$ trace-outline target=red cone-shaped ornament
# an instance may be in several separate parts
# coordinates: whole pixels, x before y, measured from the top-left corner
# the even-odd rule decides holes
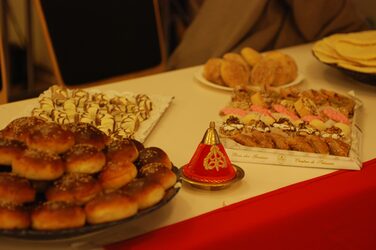
[[[190,179],[196,181],[204,183],[220,183],[227,182],[235,178],[236,172],[224,148],[219,139],[219,137],[215,128],[215,123],[211,122],[209,127],[206,132],[201,142],[198,146],[192,158],[188,164],[183,167],[182,171],[185,177]]]

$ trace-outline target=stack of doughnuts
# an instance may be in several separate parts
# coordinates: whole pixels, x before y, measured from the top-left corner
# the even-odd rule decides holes
[[[210,58],[204,66],[203,77],[207,80],[213,83],[233,88],[250,86],[267,87],[278,87],[289,83],[295,80],[297,76],[297,65],[292,57],[279,51],[272,51],[261,54],[255,50],[249,47],[245,47],[238,53],[226,53],[220,58]]]
[[[0,133],[0,229],[13,230],[22,229],[45,230],[51,231],[82,227],[88,224],[104,223],[123,219],[135,215],[139,211],[155,205],[162,200],[167,190],[175,185],[177,177],[172,170],[172,164],[168,156],[162,149],[155,147],[145,148],[143,144],[133,139],[112,139],[93,125],[82,123],[60,125],[56,123],[44,121],[35,117],[21,117],[10,122]]]

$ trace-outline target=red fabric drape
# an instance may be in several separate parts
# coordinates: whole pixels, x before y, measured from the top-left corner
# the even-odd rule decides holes
[[[363,163],[363,169],[359,171],[349,171],[343,170],[292,185],[218,209],[191,219],[165,227],[131,239],[105,246],[105,250],[144,249],[290,249],[303,249],[307,250],[314,249],[326,250],[347,249],[376,249],[376,159]]]

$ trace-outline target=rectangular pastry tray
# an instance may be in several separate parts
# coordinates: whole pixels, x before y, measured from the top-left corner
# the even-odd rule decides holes
[[[351,97],[356,101],[356,106],[352,120],[351,126],[351,145],[348,157],[329,155],[314,153],[309,153],[297,151],[265,148],[243,146],[235,141],[220,134],[221,143],[223,144],[230,159],[234,162],[255,163],[285,166],[304,167],[334,169],[361,170],[362,165],[362,161],[360,157],[362,150],[362,131],[359,125],[358,118],[359,114],[358,110],[362,105],[361,101],[354,96]],[[219,121],[216,126],[218,128],[222,125]]]

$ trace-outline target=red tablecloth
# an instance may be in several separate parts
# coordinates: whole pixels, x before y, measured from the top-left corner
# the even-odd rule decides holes
[[[307,250],[314,249],[327,250],[346,249],[353,250],[376,249],[376,159],[363,163],[363,169],[359,171],[346,171],[342,170],[323,176],[282,188],[202,215],[188,220],[165,227],[129,240],[105,246],[105,250],[144,249],[290,249],[302,249]]]

